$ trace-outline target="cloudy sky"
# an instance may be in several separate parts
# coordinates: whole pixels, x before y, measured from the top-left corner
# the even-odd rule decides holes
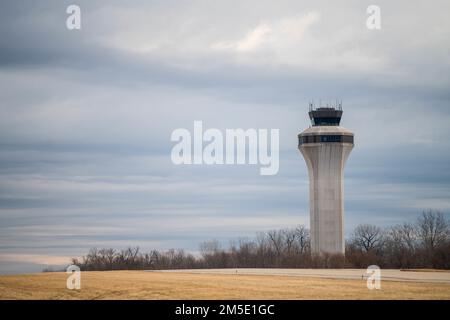
[[[357,224],[370,223],[385,226],[415,219],[425,207],[450,211],[450,22],[448,1],[268,1],[264,0],[190,1],[18,1],[0,2],[0,273],[39,271],[44,265],[68,263],[68,258],[86,253],[90,247],[111,247],[120,249],[130,245],[148,249],[184,248],[195,253],[199,242],[213,238],[224,242],[241,237],[252,237],[257,232],[309,223],[307,168],[297,148],[297,134],[309,126],[307,111],[310,99],[342,99],[344,108],[342,125],[355,132],[355,147],[347,163],[345,174],[345,225],[347,233]],[[205,128],[276,128],[280,130],[280,170],[276,176],[259,176],[259,166],[192,166],[172,164],[170,135],[175,128],[193,129],[193,120],[202,120]],[[75,2],[81,9],[82,30],[68,30],[66,8]],[[367,8],[372,3],[381,7],[381,30],[366,29]]]

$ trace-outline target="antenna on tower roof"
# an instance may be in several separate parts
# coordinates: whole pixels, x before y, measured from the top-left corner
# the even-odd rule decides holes
[[[322,101],[320,98],[317,104],[313,101],[315,100],[310,100],[308,104],[309,111],[313,111],[321,109],[333,109],[338,111],[342,111],[343,109],[342,104],[343,106],[342,100],[337,99],[331,100],[326,100]]]

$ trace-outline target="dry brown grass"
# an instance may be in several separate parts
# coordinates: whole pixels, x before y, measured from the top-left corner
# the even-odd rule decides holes
[[[450,270],[444,269],[400,269],[400,271],[409,272],[433,272],[446,273],[450,273]]]
[[[149,272],[140,271],[113,271],[109,272],[83,272],[81,280],[82,289],[78,291],[66,289],[66,273],[47,273],[0,277],[0,299],[450,299],[450,284],[422,283],[410,283],[383,281],[381,290],[367,290],[366,281],[277,276],[241,275],[221,275]]]

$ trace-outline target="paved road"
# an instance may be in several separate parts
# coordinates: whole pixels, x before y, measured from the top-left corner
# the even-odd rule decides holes
[[[197,269],[175,270],[162,270],[157,272],[178,272],[189,273],[212,274],[231,274],[254,275],[271,275],[282,276],[305,277],[313,277],[335,279],[366,279],[369,275],[365,269],[272,269],[240,268],[238,269]],[[450,283],[450,271],[405,271],[390,269],[381,269],[381,281],[417,282]]]

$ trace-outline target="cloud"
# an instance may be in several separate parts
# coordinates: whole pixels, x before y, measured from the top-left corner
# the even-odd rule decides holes
[[[224,50],[249,51],[253,50],[259,46],[264,42],[266,37],[272,32],[272,28],[265,24],[260,24],[253,30],[248,33],[245,38],[239,41],[235,42],[218,42],[211,45],[211,49]]]
[[[251,52],[262,48],[268,50],[289,50],[288,44],[294,42],[301,42],[304,34],[309,28],[319,20],[319,13],[315,12],[311,12],[304,15],[298,16],[291,18],[284,18],[274,23],[261,23],[247,33],[244,38],[236,41],[221,41],[214,43],[209,46],[214,50],[227,50],[241,52]]]

